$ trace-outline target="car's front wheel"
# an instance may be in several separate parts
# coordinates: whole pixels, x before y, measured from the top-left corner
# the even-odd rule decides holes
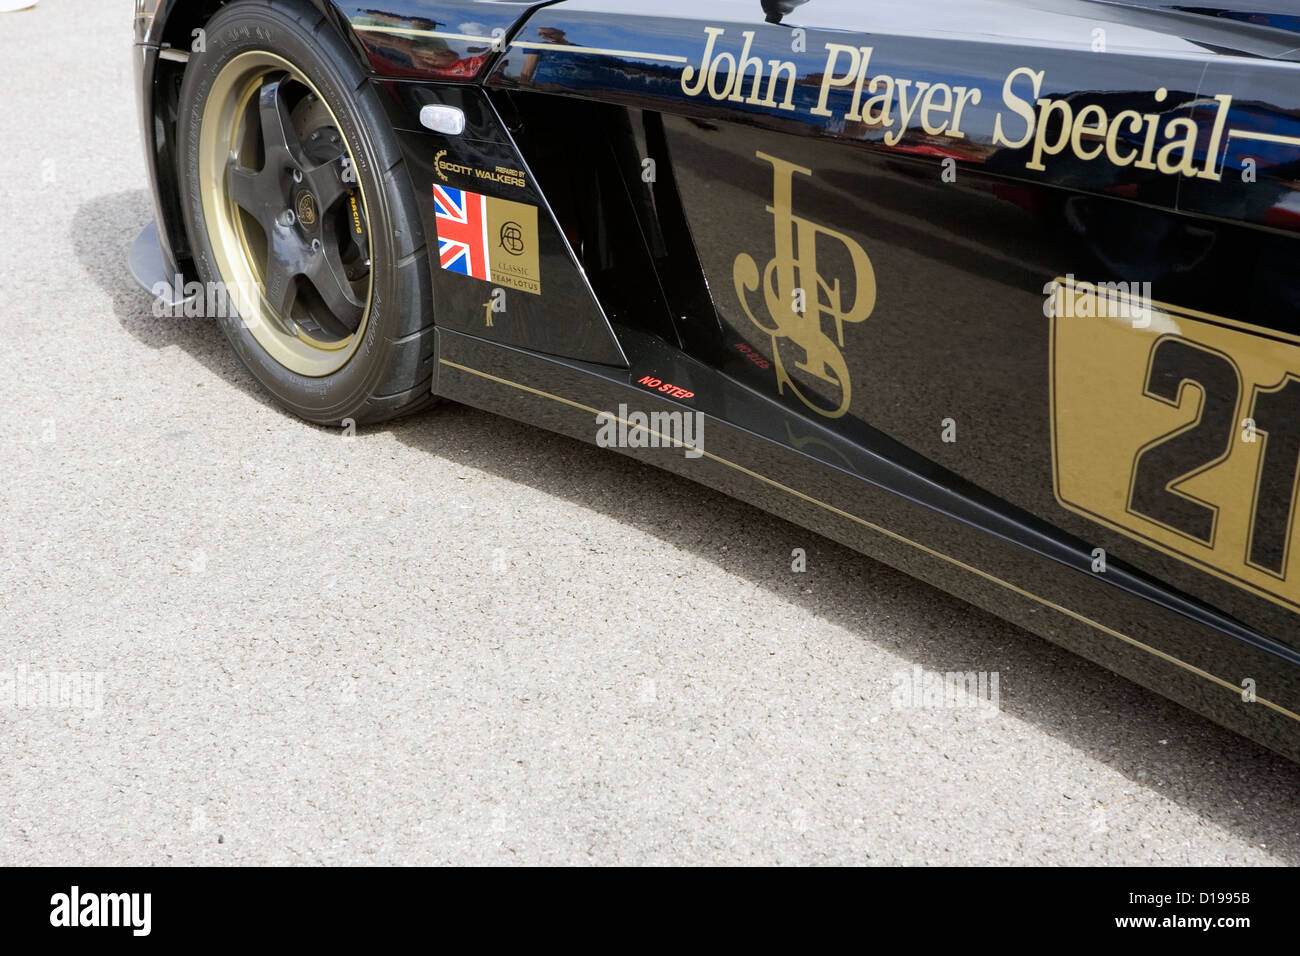
[[[204,284],[206,302],[240,359],[282,405],[305,419],[324,424],[378,421],[411,411],[431,401],[433,348],[432,297],[424,234],[415,197],[388,120],[360,65],[320,13],[304,2],[263,3],[240,0],[221,9],[205,27],[204,49],[191,55],[181,93],[179,136],[183,206],[196,267]]]

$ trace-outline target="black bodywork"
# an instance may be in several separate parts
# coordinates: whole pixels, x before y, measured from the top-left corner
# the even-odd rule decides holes
[[[1300,195],[1300,13],[1263,0],[1194,7],[1159,3],[831,0],[565,0],[555,3],[437,0],[315,1],[327,27],[345,36],[383,94],[436,246],[434,188],[441,185],[536,208],[539,288],[509,287],[505,312],[490,309],[495,283],[433,266],[438,347],[432,390],[455,400],[593,442],[601,411],[698,412],[704,416],[703,455],[652,446],[622,450],[809,527],[989,610],[1300,760],[1300,571],[1291,567],[1300,453],[1290,375],[1300,379]],[[165,0],[137,26],[140,103],[166,277],[192,270],[177,204],[173,140],[184,55],[216,0]],[[1097,283],[1120,283],[1149,307],[1130,323],[1060,311],[1087,303]],[[468,122],[462,135],[432,133],[419,120],[427,104],[458,106]],[[802,290],[802,310],[782,303]]]

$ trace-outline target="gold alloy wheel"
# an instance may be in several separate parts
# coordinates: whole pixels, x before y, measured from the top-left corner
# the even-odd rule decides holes
[[[282,366],[303,376],[320,377],[339,371],[355,353],[369,318],[373,282],[367,207],[354,158],[335,115],[311,81],[293,64],[272,52],[254,51],[235,56],[217,75],[207,96],[199,136],[199,183],[208,237],[227,300],[262,348]]]

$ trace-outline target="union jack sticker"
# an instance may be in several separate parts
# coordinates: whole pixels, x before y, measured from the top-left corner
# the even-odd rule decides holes
[[[443,270],[536,294],[541,293],[538,245],[537,210],[535,206],[487,196],[467,190],[434,185],[435,223],[438,239],[440,265]]]

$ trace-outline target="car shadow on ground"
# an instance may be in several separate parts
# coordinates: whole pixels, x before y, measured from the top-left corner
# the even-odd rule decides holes
[[[600,514],[727,570],[783,600],[933,672],[995,669],[1001,673],[1001,709],[1116,769],[1137,785],[1167,797],[1291,865],[1300,864],[1300,766],[1106,670],[894,569],[746,504],[627,457],[472,408],[448,403],[399,422],[359,431],[358,439],[386,432],[419,451],[526,486]],[[99,197],[82,208],[78,219],[122,225],[110,234],[72,230],[77,258],[111,299],[116,319],[129,334],[148,348],[178,347],[224,380],[268,405],[273,403],[230,352],[214,322],[153,317],[150,296],[135,284],[125,261],[130,242],[152,214],[147,192],[140,190]],[[808,572],[791,573],[791,551],[805,548]],[[889,674],[862,694],[890,694],[893,685]],[[1081,817],[1095,811],[1086,794],[1078,793]],[[322,429],[322,441],[335,441],[338,432]],[[1114,817],[1132,822],[1121,806]]]
[[[138,341],[152,349],[181,348],[210,372],[236,386],[266,407],[278,407],[230,349],[216,322],[200,317],[154,315],[152,296],[135,282],[128,265],[128,251],[139,232],[153,217],[152,201],[147,190],[134,190],[100,197],[82,205],[73,223],[89,221],[102,225],[94,231],[73,227],[70,237],[78,260],[111,299],[114,314],[120,325]]]

